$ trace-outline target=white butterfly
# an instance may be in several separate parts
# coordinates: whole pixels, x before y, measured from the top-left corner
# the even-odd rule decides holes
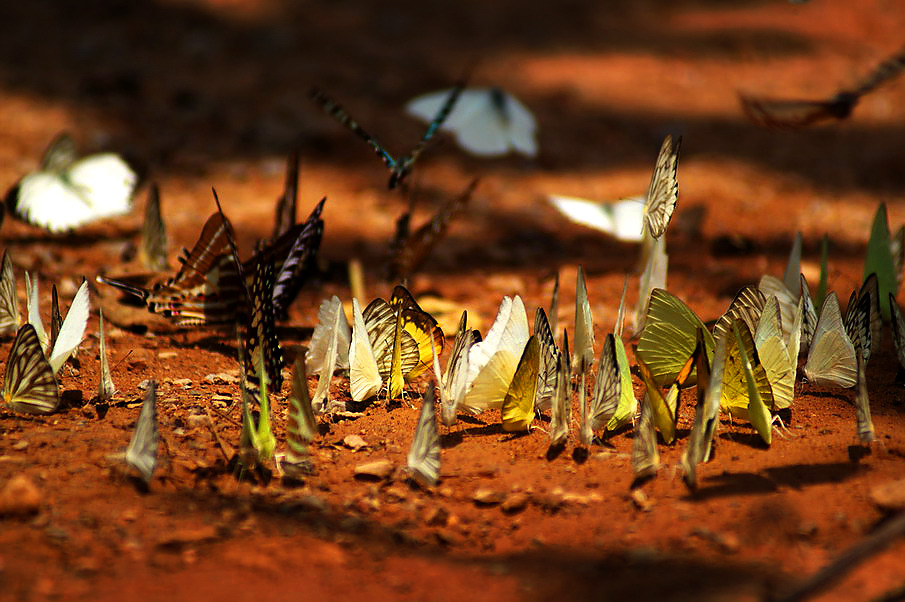
[[[359,302],[357,298],[353,298],[353,325],[351,345],[349,351],[350,377],[350,391],[353,401],[362,401],[378,394],[383,383],[368,335]]]
[[[819,385],[849,388],[855,385],[857,380],[857,365],[854,347],[845,329],[839,307],[838,299],[835,293],[829,293],[825,299],[816,328],[803,371],[808,380]]]
[[[127,448],[125,455],[126,462],[140,473],[146,483],[150,482],[157,463],[157,452],[159,440],[159,435],[157,421],[156,398],[156,382],[152,380],[148,386],[133,436]]]
[[[441,129],[452,133],[460,146],[470,153],[479,156],[501,156],[513,151],[532,157],[537,154],[536,123],[532,114],[518,99],[498,88],[474,88],[463,90],[450,114],[443,123]],[[450,89],[418,96],[406,104],[406,111],[412,116],[430,124],[450,95]]]
[[[313,333],[306,357],[306,367],[310,373],[319,373],[318,386],[311,401],[315,412],[332,411],[331,405],[340,404],[344,410],[344,402],[331,402],[329,398],[329,386],[335,369],[347,369],[349,365],[349,355],[351,333],[339,298],[334,295],[331,299],[325,300],[321,303],[318,314],[319,322]]]
[[[500,408],[506,395],[529,336],[527,317],[523,302],[517,294],[513,299],[504,296],[495,321],[487,335],[486,339],[472,346],[468,358],[468,390],[465,397],[464,406],[473,411],[495,408]]]
[[[87,324],[90,308],[87,280],[83,280],[73,299],[69,309],[55,340],[50,340],[43,326],[40,315],[38,304],[38,279],[30,280],[26,271],[27,306],[28,321],[34,327],[43,348],[49,346],[49,362],[55,374],[60,370],[82,341]]]
[[[93,221],[126,213],[130,210],[132,197],[137,181],[137,176],[124,160],[114,153],[103,153],[77,158],[73,141],[68,135],[63,134],[54,141],[44,157],[39,170],[28,174],[20,180],[15,191],[15,212],[26,221],[54,232],[64,231]]]
[[[445,426],[451,427],[457,421],[457,411],[464,401],[467,384],[469,351],[474,344],[481,341],[479,331],[467,328],[467,313],[463,311],[459,323],[452,352],[448,358],[446,370],[441,374],[439,361],[434,344],[433,338],[431,339],[433,355],[433,365],[441,400],[441,419]]]
[[[414,479],[424,485],[436,485],[439,478],[440,462],[440,440],[436,422],[434,387],[431,383],[424,398],[415,433],[407,459],[407,466]]]

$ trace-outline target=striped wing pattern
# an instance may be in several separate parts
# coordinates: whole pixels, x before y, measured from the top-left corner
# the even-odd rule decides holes
[[[53,371],[44,355],[34,327],[25,323],[19,330],[7,360],[3,390],[4,401],[15,411],[34,414],[47,414],[56,410],[60,402],[59,388]]]

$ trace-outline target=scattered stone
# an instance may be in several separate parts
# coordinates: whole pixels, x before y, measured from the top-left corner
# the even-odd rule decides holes
[[[530,498],[528,494],[521,492],[508,495],[501,505],[501,511],[512,514],[524,510],[530,500]]]
[[[874,504],[887,511],[896,511],[905,509],[905,478],[900,480],[890,481],[873,487],[870,492],[870,497]]]
[[[709,541],[715,544],[724,552],[732,554],[738,551],[740,547],[740,543],[738,538],[735,534],[729,533],[724,534],[716,532],[704,527],[696,527],[691,531],[691,535],[696,536]]]
[[[94,407],[90,405],[85,405],[80,408],[80,412],[82,416],[88,419],[95,419],[97,415]]]
[[[443,545],[452,546],[456,546],[460,545],[464,542],[464,538],[457,533],[449,529],[438,529],[435,533],[438,542]]]
[[[506,497],[505,493],[490,488],[482,487],[475,491],[472,499],[479,505],[489,506],[502,503]]]
[[[343,445],[355,451],[368,447],[368,443],[360,436],[356,434],[351,435],[347,435],[343,440]]]
[[[192,386],[192,380],[187,378],[182,378],[180,379],[167,379],[166,383],[167,381],[174,386],[183,388],[184,389],[190,389]]]
[[[650,512],[653,506],[653,502],[649,499],[643,491],[639,489],[636,489],[631,492],[631,500],[638,509],[644,512]]]
[[[202,380],[202,384],[225,385],[231,385],[239,383],[239,377],[226,373],[213,373],[205,376]]]
[[[12,449],[17,451],[21,451],[27,449],[29,445],[28,440],[22,439],[13,444]]]
[[[189,415],[187,420],[190,427],[199,427],[206,426],[209,422],[208,418],[206,414],[193,414]]]
[[[42,501],[42,497],[39,488],[26,476],[20,473],[9,480],[0,492],[0,515],[26,515],[36,513],[39,509]]]
[[[449,513],[443,506],[435,506],[428,511],[425,516],[425,523],[430,526],[436,526],[445,527],[449,520]]]
[[[149,385],[150,381],[150,379],[145,379],[140,382],[137,387],[138,389],[143,391],[147,389]]]
[[[812,521],[806,521],[799,524],[798,529],[798,535],[803,538],[810,538],[814,536],[818,531],[818,527],[816,523]]]
[[[215,394],[211,396],[211,402],[220,407],[225,407],[232,404],[233,399],[231,395],[219,394]]]
[[[161,359],[167,359],[171,358],[176,357],[178,356],[178,352],[174,351],[160,351],[158,354],[158,358]]]
[[[383,459],[361,464],[355,467],[354,474],[356,478],[367,480],[380,480],[387,479],[393,471],[393,466],[392,462],[386,459]]]
[[[405,501],[408,497],[408,493],[404,487],[397,485],[389,487],[386,491],[386,495],[387,501],[392,503]]]

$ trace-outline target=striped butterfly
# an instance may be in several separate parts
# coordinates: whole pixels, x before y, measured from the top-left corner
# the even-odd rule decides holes
[[[12,263],[7,250],[5,250],[2,259],[2,267],[0,267],[0,335],[10,334],[18,329],[21,323],[17,292],[17,285]]]
[[[102,153],[79,158],[73,139],[67,134],[61,134],[51,144],[44,156],[39,169],[23,177],[6,195],[6,205],[25,221],[54,232],[68,230],[101,219],[121,215],[130,211],[132,197],[137,180],[137,176],[124,160],[114,153]]]
[[[423,486],[431,486],[436,485],[439,479],[440,461],[440,440],[436,421],[435,400],[435,385],[431,382],[424,397],[415,432],[407,458],[407,467],[414,480]]]
[[[840,120],[849,117],[861,97],[899,75],[905,66],[905,47],[887,59],[883,61],[853,87],[841,90],[829,99],[815,101],[768,99],[740,95],[740,101],[745,114],[755,123],[762,126],[797,129],[833,119]]]
[[[310,98],[326,112],[368,144],[384,162],[390,172],[388,188],[393,189],[402,183],[411,171],[414,163],[426,147],[428,143],[440,128],[453,109],[464,87],[461,83],[452,88],[441,107],[428,126],[420,141],[409,154],[399,159],[394,158],[376,139],[365,131],[340,105],[318,89],[312,89],[309,94]]]
[[[54,371],[45,357],[35,328],[31,324],[27,323],[20,327],[7,359],[3,389],[3,401],[14,411],[33,414],[48,414],[56,410],[60,402],[60,394]]]

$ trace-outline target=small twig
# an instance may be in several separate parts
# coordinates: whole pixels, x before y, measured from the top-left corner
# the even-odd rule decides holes
[[[228,454],[225,446],[219,435],[216,430],[209,409],[205,406],[205,411],[207,416],[209,420],[209,427],[213,435],[224,458],[227,463],[230,461],[231,455],[232,454]],[[230,417],[225,417],[229,420],[233,420]]]

